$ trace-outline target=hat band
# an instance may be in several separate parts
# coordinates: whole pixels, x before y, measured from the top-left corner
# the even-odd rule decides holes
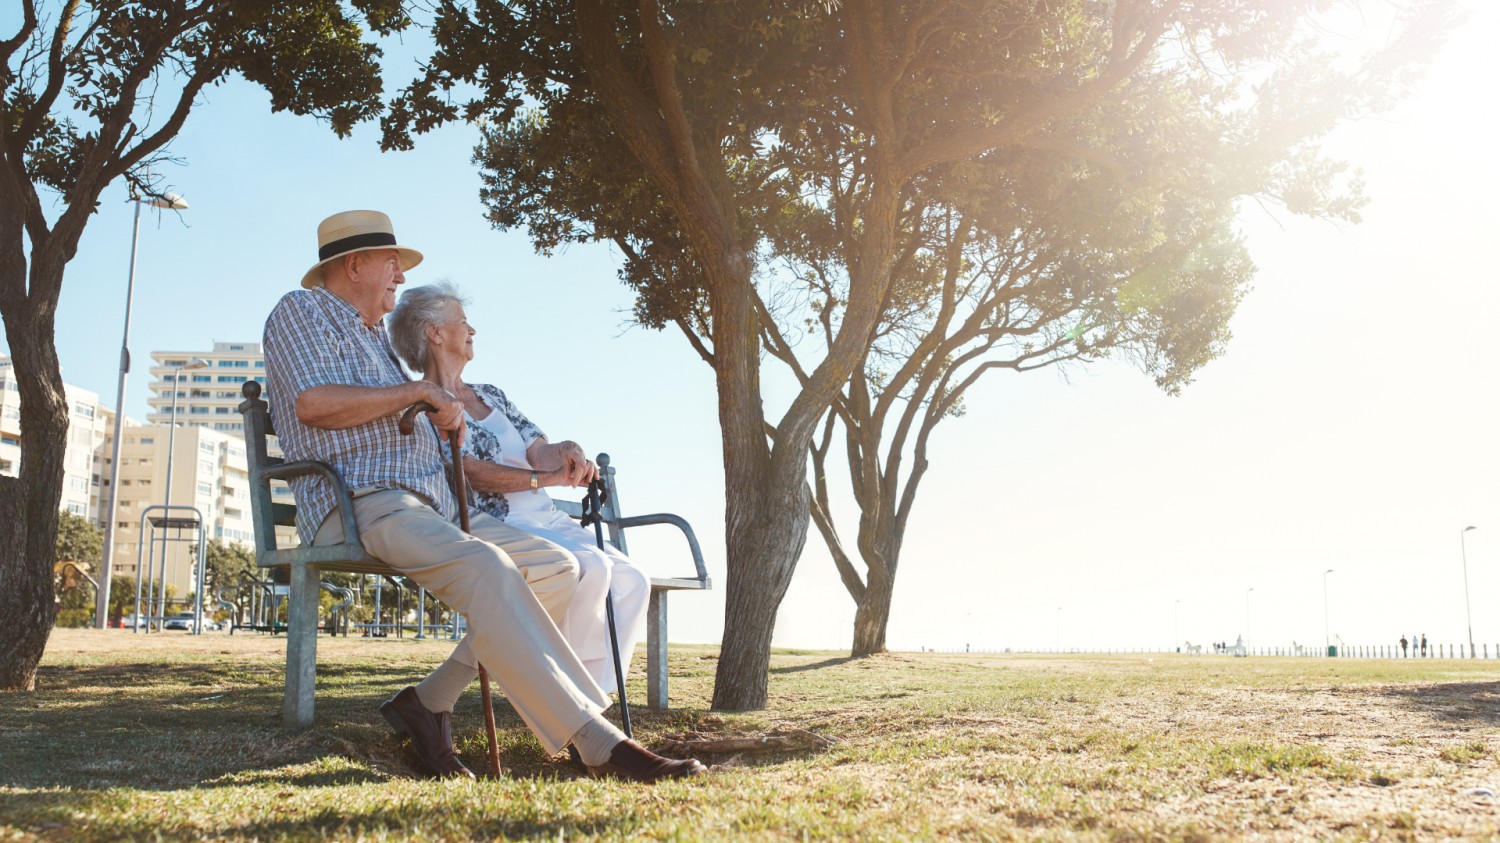
[[[397,247],[396,239],[393,233],[379,232],[372,232],[343,238],[327,243],[319,248],[319,262],[325,261],[344,253],[360,249],[365,249],[381,247]]]

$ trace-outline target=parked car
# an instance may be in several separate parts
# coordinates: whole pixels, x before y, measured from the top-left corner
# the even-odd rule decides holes
[[[163,629],[168,630],[192,630],[194,621],[194,613],[191,611],[184,611],[170,617],[163,623]]]

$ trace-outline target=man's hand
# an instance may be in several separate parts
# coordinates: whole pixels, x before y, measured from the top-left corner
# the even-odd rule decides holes
[[[435,427],[442,433],[458,432],[460,445],[462,445],[466,429],[463,403],[452,394],[437,384],[430,381],[420,381],[424,388],[424,400],[435,408],[428,415]]]

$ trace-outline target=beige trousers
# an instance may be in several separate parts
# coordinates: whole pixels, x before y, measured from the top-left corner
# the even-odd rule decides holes
[[[380,490],[354,498],[355,518],[365,549],[467,617],[470,631],[450,659],[481,663],[548,752],[556,753],[610,702],[562,637],[553,620],[564,615],[577,583],[577,562],[569,553],[551,542],[529,535],[483,513],[473,514],[470,535],[442,517],[419,497],[403,490]],[[319,528],[314,545],[341,542],[343,532],[335,511]]]

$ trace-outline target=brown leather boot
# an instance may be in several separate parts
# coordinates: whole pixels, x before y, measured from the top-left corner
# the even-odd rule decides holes
[[[695,759],[677,760],[667,759],[650,752],[632,740],[627,739],[616,745],[609,760],[603,765],[587,767],[589,774],[595,778],[610,777],[646,783],[650,783],[669,778],[684,778],[706,773],[706,767]]]
[[[436,776],[442,778],[456,777],[474,779],[474,774],[462,764],[456,755],[451,733],[451,712],[430,712],[421,703],[414,686],[408,686],[380,706],[379,711],[398,733],[411,738],[412,743],[425,767]]]

